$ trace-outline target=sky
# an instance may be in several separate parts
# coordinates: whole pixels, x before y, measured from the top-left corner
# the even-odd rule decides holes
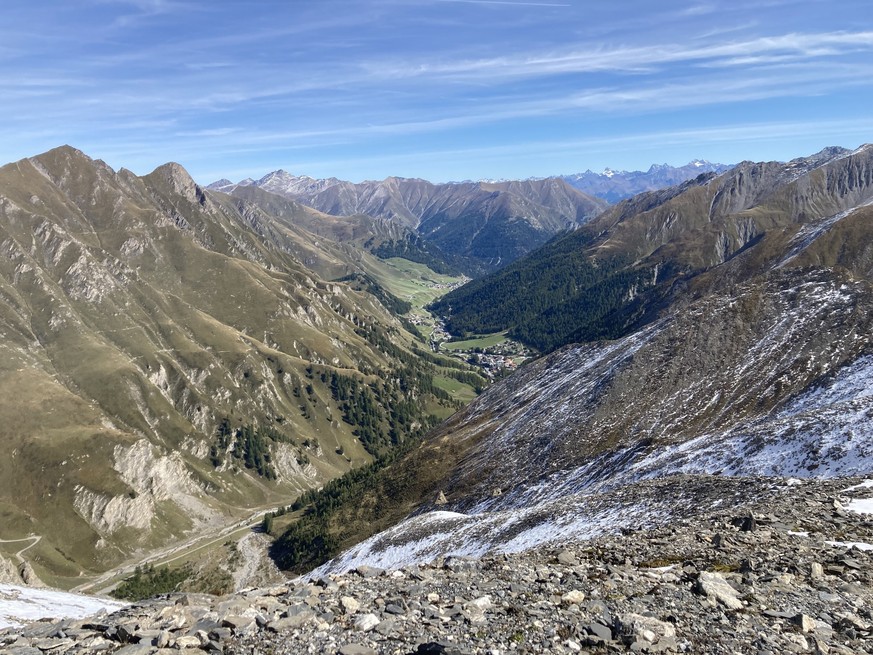
[[[873,140],[873,14],[867,0],[735,0],[727,1],[619,0],[217,0],[4,0],[0,27],[0,162],[11,162],[67,143],[113,166],[144,174],[171,160],[182,164],[198,182],[261,176],[280,168],[295,174],[360,181],[393,175],[437,181],[538,177],[601,169],[644,170],[654,163],[684,164],[695,158],[729,164],[745,160],[789,160],[835,144],[851,148]]]

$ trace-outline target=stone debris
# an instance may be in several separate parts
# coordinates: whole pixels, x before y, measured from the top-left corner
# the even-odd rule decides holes
[[[113,614],[78,620],[36,622],[22,629],[0,631],[0,652],[11,655],[77,654],[84,655],[282,655],[313,653],[349,655],[393,654],[496,655],[547,653],[666,653],[779,655],[783,653],[821,653],[844,655],[873,652],[873,551],[835,546],[827,541],[873,543],[873,516],[842,511],[834,504],[847,481],[794,483],[790,488],[775,479],[773,497],[764,502],[672,522],[658,529],[634,531],[510,555],[489,555],[479,559],[448,557],[391,572],[369,567],[310,580],[298,579],[279,586],[251,589],[226,597],[176,593],[140,602]]]
[[[717,572],[701,571],[698,577],[697,586],[700,592],[714,601],[718,601],[728,608],[736,610],[743,608],[743,603],[737,596],[737,591],[729,585],[724,577],[721,573]]]

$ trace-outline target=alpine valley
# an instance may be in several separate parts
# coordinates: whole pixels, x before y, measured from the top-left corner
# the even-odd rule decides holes
[[[141,178],[65,147],[0,169],[0,261],[3,447],[0,518],[12,575],[20,558],[27,573],[68,588],[202,533],[222,543],[223,528],[280,505],[261,525],[274,537],[270,557],[286,573],[306,576],[223,595],[165,594],[104,617],[18,626],[0,634],[0,646],[20,655],[42,652],[410,653],[675,652],[703,653],[873,653],[873,145],[851,150],[833,148],[788,162],[742,163],[606,205],[559,180],[441,185],[394,179],[359,186],[283,176],[205,190],[173,163]],[[390,257],[404,255],[476,278],[428,301],[449,332],[460,338],[501,332],[542,354],[462,406],[447,381],[480,388],[474,369],[427,348],[407,319],[408,300],[390,292]]]

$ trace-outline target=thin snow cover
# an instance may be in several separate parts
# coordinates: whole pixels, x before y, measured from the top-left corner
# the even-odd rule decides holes
[[[716,493],[712,493],[712,481],[678,476],[664,480],[642,483],[646,488],[621,488],[602,493],[587,491],[524,506],[470,514],[436,511],[413,516],[352,548],[309,574],[312,579],[328,573],[344,572],[365,564],[388,569],[429,562],[441,556],[481,557],[487,553],[515,553],[538,547],[589,539],[605,534],[618,532],[631,526],[635,529],[647,529],[685,515],[691,506],[697,511],[710,511],[740,489],[743,497],[761,491],[760,485],[753,483],[734,486],[728,478],[714,482],[725,486]]]
[[[826,541],[825,543],[833,546],[847,548],[847,549],[856,548],[863,551],[873,551],[873,544],[870,544],[862,542],[853,542],[831,541]]]
[[[773,415],[744,422],[722,433],[708,433],[680,444],[657,447],[650,451],[643,445],[637,444],[602,455],[572,470],[556,472],[530,484],[518,485],[499,497],[482,499],[467,510],[472,513],[535,505],[584,491],[605,491],[638,481],[680,474],[715,474],[735,476],[766,476],[787,478],[786,485],[796,484],[803,478],[865,475],[873,472],[873,357],[865,356],[840,370],[828,383],[803,393]],[[873,500],[855,499],[849,505],[856,511],[873,513]]]
[[[111,613],[127,605],[117,601],[42,588],[35,588],[4,584],[0,584],[0,629],[22,627],[28,623],[45,618],[58,619],[80,619],[106,611]]]
[[[598,508],[592,497],[579,497],[571,499],[566,498],[533,506],[509,510],[468,515],[451,512],[435,511],[412,517],[356,546],[311,573],[312,578],[328,573],[344,572],[364,564],[389,569],[431,561],[440,556],[480,557],[488,553],[507,553],[520,552],[540,545],[594,537],[609,532],[614,532],[627,525],[650,525],[662,512],[646,503],[634,503],[623,505],[609,502]]]
[[[844,506],[848,510],[857,513],[873,515],[873,498],[853,498]],[[865,480],[860,483],[849,487],[843,490],[842,493],[852,492],[857,490],[873,488],[873,480]]]
[[[832,226],[861,208],[869,206],[873,203],[873,198],[862,203],[831,216],[827,217],[804,224],[792,240],[791,247],[788,253],[776,266],[776,268],[782,268],[809,246]]]
[[[873,488],[873,480],[866,480],[856,485],[851,486],[841,491],[844,493],[864,488]]]
[[[621,423],[609,406],[596,416],[604,388],[630,386],[624,376],[637,358],[663,347],[659,336],[677,319],[666,317],[623,339],[603,344],[577,344],[544,359],[502,382],[502,394],[484,394],[466,409],[466,417],[489,435],[486,448],[473,451],[460,465],[457,476],[479,482],[476,491],[451,508],[464,514],[439,512],[417,515],[366,541],[314,572],[343,571],[365,564],[391,569],[450,555],[477,557],[488,552],[516,552],[543,545],[588,538],[630,527],[638,529],[662,524],[685,513],[698,514],[739,503],[739,496],[721,493],[743,488],[742,498],[750,498],[758,476],[781,479],[790,487],[799,479],[873,475],[873,356],[863,355],[837,369],[849,350],[800,359],[803,343],[817,337],[826,317],[846,315],[848,322],[856,304],[853,287],[813,278],[784,292],[776,289],[771,297],[780,309],[778,324],[768,326],[723,376],[735,387],[710,385],[704,378],[679,388],[665,401],[654,397],[652,410],[638,421],[641,429],[610,452],[586,459],[575,456],[579,425],[590,431]],[[766,392],[780,370],[789,383],[799,360],[808,365],[798,380],[822,379],[816,387],[788,386],[799,391],[764,412],[736,415],[737,406]],[[685,418],[712,406],[719,392],[736,394],[720,415],[685,441],[688,431]],[[873,499],[855,499],[849,507],[873,513]],[[696,494],[685,489],[698,478],[702,481]],[[784,293],[800,294],[799,299],[785,300]]]
[[[827,383],[801,394],[774,415],[744,422],[722,434],[706,434],[678,445],[656,449],[631,467],[640,478],[658,477],[670,473],[719,473],[725,475],[758,475],[801,478],[851,476],[873,473],[873,357],[864,356],[842,369]],[[858,505],[873,514],[869,501],[857,500]]]

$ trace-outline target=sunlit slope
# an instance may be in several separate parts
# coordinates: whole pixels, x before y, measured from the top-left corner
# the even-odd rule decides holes
[[[29,558],[42,575],[77,576],[81,569],[100,570],[140,551],[220,521],[232,509],[277,502],[371,458],[330,384],[334,373],[372,384],[379,429],[387,432],[395,418],[384,405],[406,393],[422,400],[420,417],[396,428],[394,439],[420,429],[426,412],[443,402],[419,387],[422,382],[401,323],[371,294],[319,276],[360,270],[350,251],[254,207],[202,191],[180,167],[171,163],[140,179],[125,170],[117,171],[66,147],[0,168],[0,426],[0,440],[9,457],[0,459],[0,538],[43,534]],[[266,442],[274,479],[249,468],[240,445],[216,443],[216,433],[225,420],[233,431],[248,426],[272,436]],[[405,391],[392,381],[403,378]]]

